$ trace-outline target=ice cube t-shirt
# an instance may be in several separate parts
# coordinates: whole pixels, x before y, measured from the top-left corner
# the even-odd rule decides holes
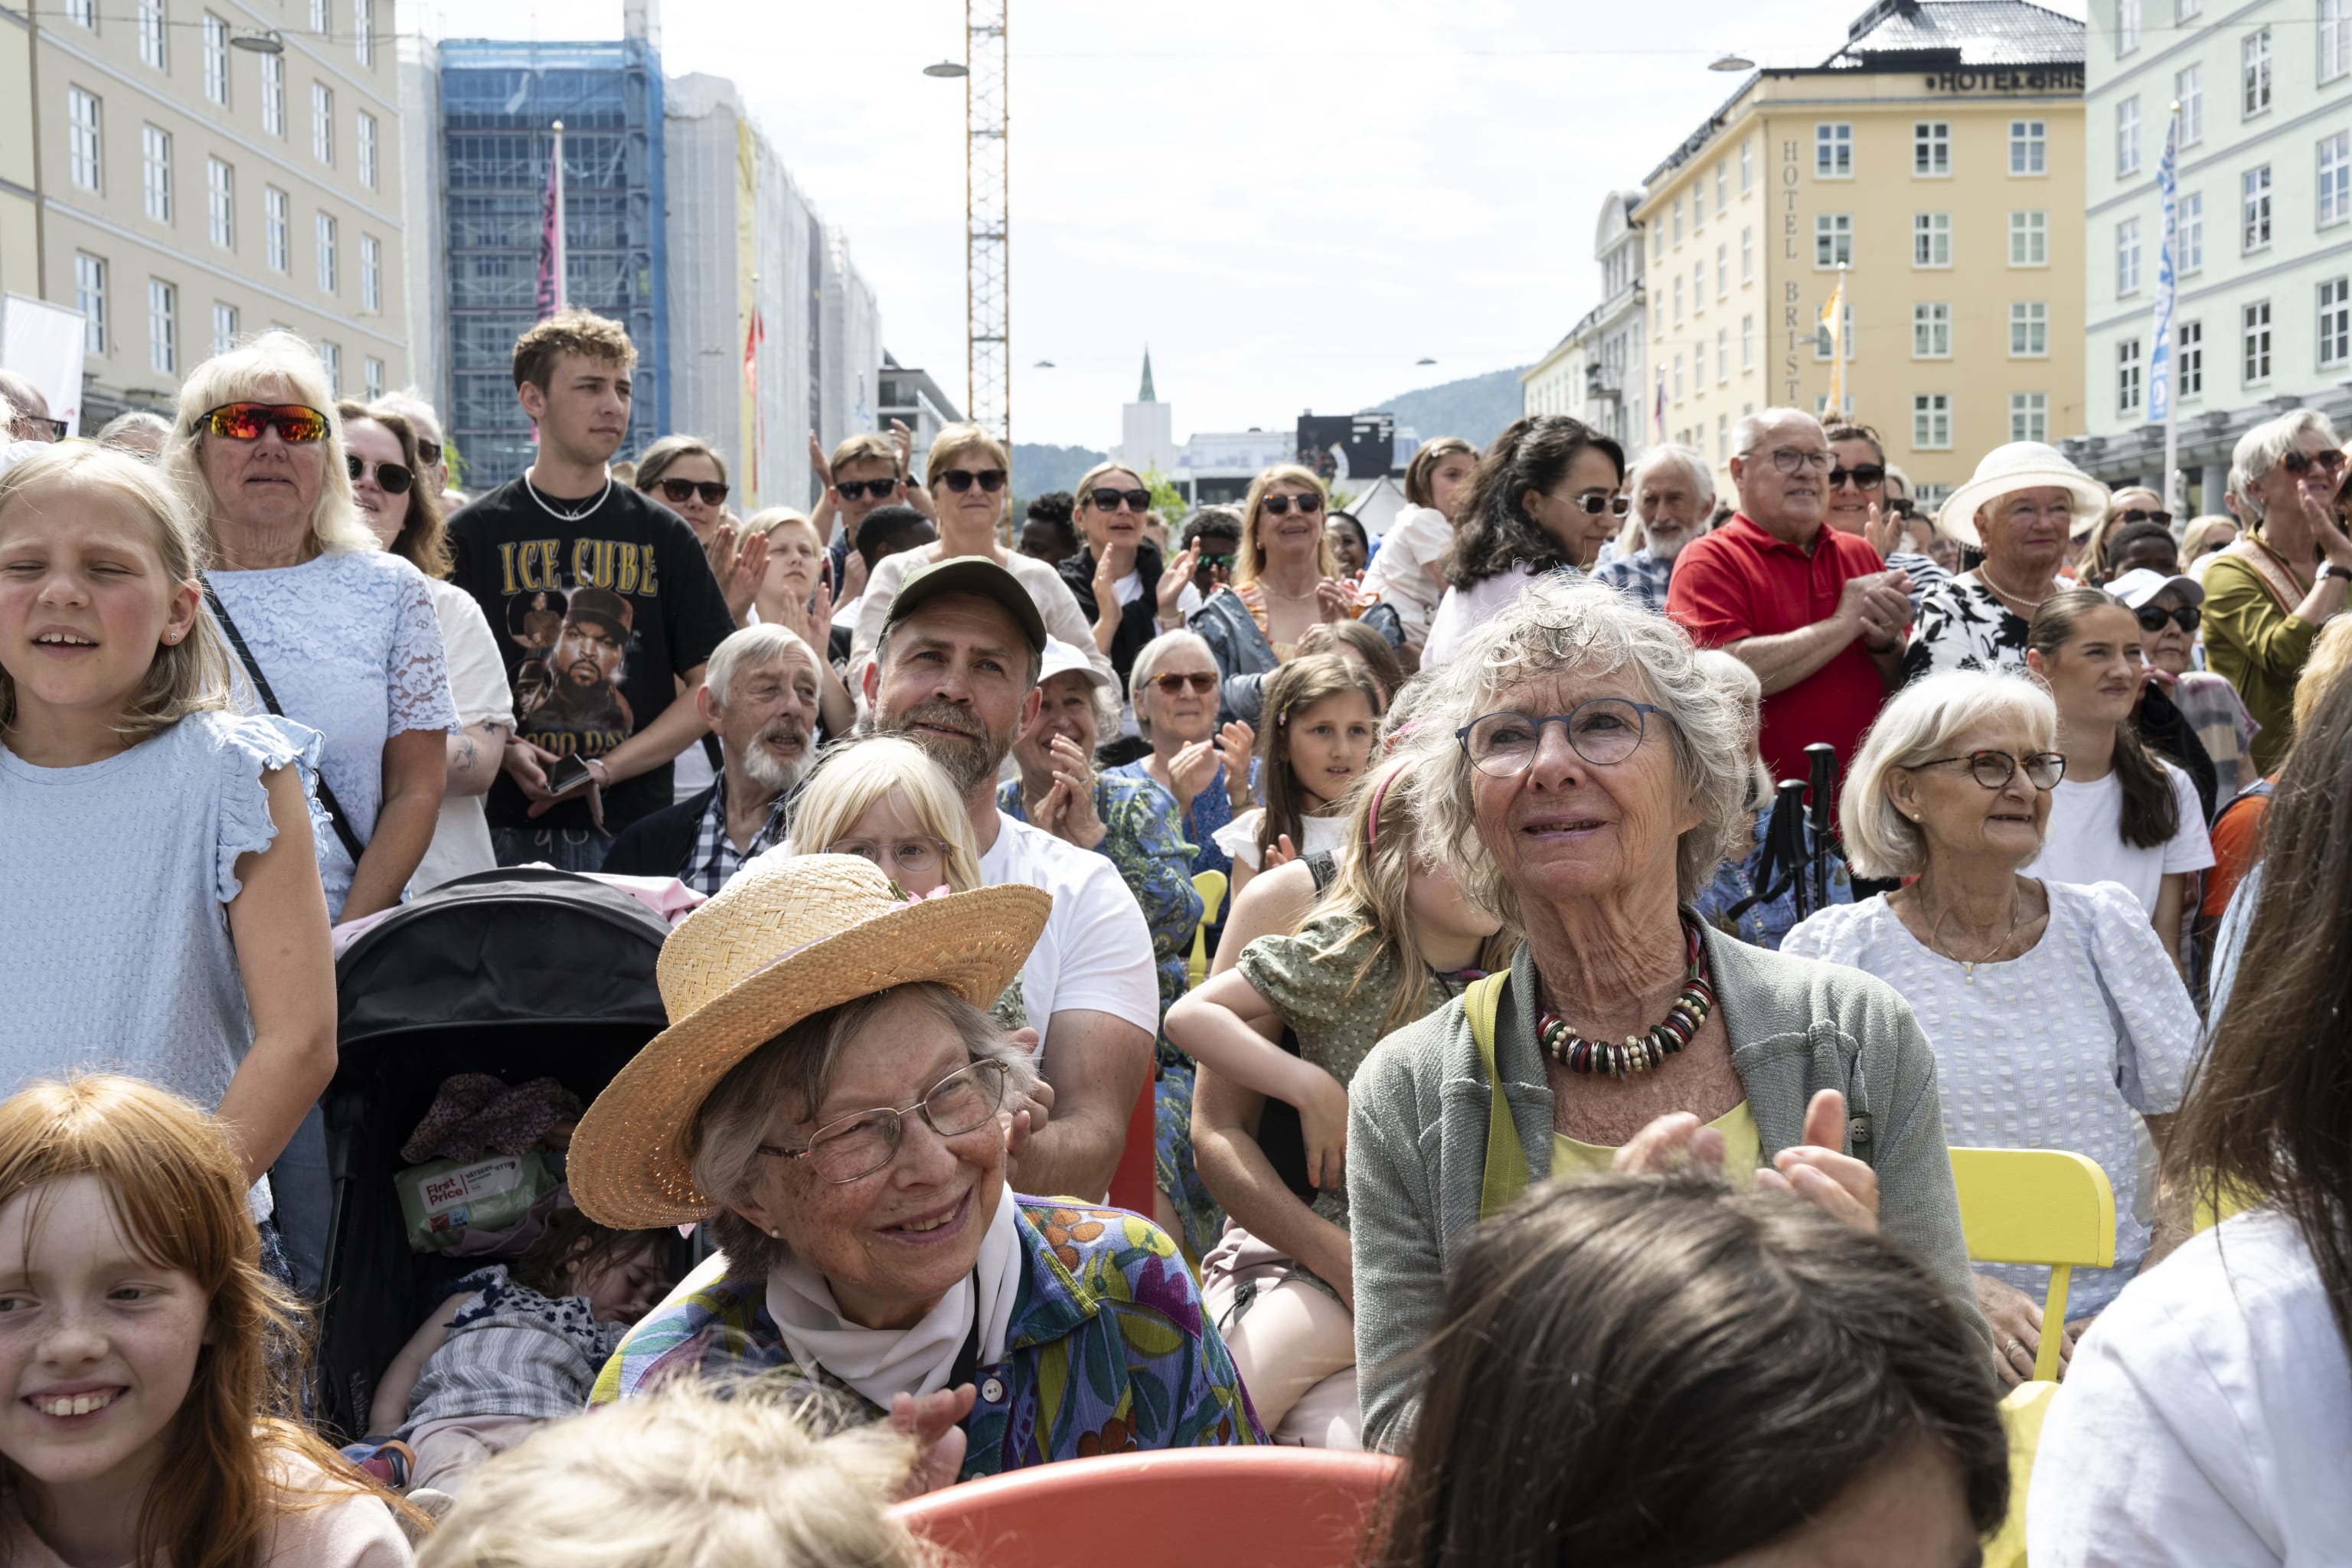
[[[676,700],[677,677],[702,664],[733,627],[721,591],[691,530],[681,518],[626,486],[611,482],[596,505],[575,519],[588,499],[543,497],[518,478],[455,512],[450,521],[456,583],[475,596],[499,639],[515,699],[516,733],[560,757],[600,758],[653,721]],[[537,819],[528,817],[530,800],[503,772],[487,797],[487,816],[492,827],[586,828],[593,825],[585,797],[568,800]],[[672,768],[667,763],[615,784],[604,797],[604,826],[613,834],[671,803]]]

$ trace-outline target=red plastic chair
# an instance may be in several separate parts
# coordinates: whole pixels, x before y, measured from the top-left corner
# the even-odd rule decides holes
[[[1402,1471],[1402,1461],[1392,1456],[1279,1447],[1196,1448],[1071,1460],[950,1487],[899,1505],[893,1511],[914,1532],[972,1568],[1099,1568],[1108,1560],[1130,1568],[1344,1568],[1359,1563],[1382,1497]]]

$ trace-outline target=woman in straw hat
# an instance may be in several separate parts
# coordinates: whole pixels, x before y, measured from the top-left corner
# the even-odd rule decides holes
[[[1118,1449],[1264,1441],[1230,1360],[1169,1237],[1133,1214],[1013,1195],[1005,1169],[1043,1112],[1028,1058],[982,1010],[1012,982],[1043,927],[1051,899],[1029,886],[995,887],[907,902],[873,862],[844,855],[757,859],[671,935],[658,973],[672,1025],[616,1076],[582,1121],[570,1152],[571,1190],[591,1218],[633,1229],[707,1219],[721,1249],[633,1331],[599,1378],[591,1405],[626,1399],[679,1375],[758,1374],[828,1390],[849,1422],[888,1417],[919,1442],[920,1487]]]
[[[2042,603],[2053,595],[2073,531],[2105,517],[2109,492],[2050,446],[2032,442],[2013,442],[1993,449],[1979,461],[1974,477],[1948,498],[1937,517],[1940,533],[1984,552],[1976,570],[1927,590],[1919,604],[1905,660],[1905,679],[1952,669],[2024,673],[2030,622]]]

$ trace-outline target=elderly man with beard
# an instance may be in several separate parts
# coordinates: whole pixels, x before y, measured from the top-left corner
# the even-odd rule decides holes
[[[1670,443],[1650,447],[1632,468],[1626,484],[1633,498],[1635,514],[1618,543],[1634,546],[1594,569],[1593,579],[1620,591],[1655,614],[1665,611],[1673,566],[1684,547],[1705,532],[1716,501],[1712,475],[1700,455],[1689,447]]]
[[[710,787],[631,826],[615,837],[603,868],[607,873],[675,877],[698,892],[714,895],[744,861],[766,850],[782,837],[793,791],[810,758],[820,687],[816,657],[803,638],[780,625],[761,624],[731,633],[713,653],[695,702],[721,745],[722,767]]]
[[[1044,700],[1039,682],[1047,637],[1037,603],[1013,574],[983,557],[953,557],[910,571],[890,602],[862,686],[874,729],[912,739],[949,772],[965,803],[987,886],[1024,883],[1045,889],[1055,900],[1044,931],[1022,969],[1020,983],[1027,1017],[1041,1033],[1039,1069],[1055,1092],[1051,1123],[1034,1132],[1017,1161],[1016,1181],[1022,1192],[1096,1199],[1105,1194],[1124,1147],[1130,1113],[1150,1078],[1159,1005],[1151,937],[1139,905],[1111,861],[998,809],[997,774],[1019,734],[1034,725]]]

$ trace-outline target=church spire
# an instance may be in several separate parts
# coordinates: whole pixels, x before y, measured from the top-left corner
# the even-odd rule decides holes
[[[1157,402],[1148,344],[1144,353],[1140,388],[1138,402],[1147,404]]]

